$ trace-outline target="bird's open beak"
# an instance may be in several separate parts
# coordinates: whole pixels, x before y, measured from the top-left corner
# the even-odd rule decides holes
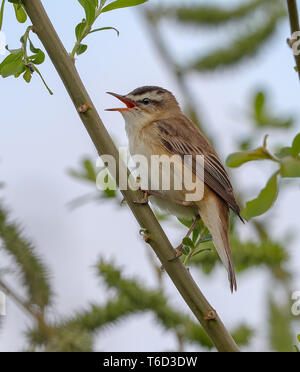
[[[109,94],[117,98],[122,102],[126,104],[127,107],[122,108],[118,108],[106,109],[106,111],[119,111],[117,112],[127,111],[131,109],[136,107],[136,105],[133,101],[123,96],[115,93],[109,92],[106,93]]]

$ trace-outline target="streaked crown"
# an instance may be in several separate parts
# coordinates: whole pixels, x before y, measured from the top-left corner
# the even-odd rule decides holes
[[[169,91],[163,88],[156,86],[144,86],[136,89],[129,93],[125,97],[131,100],[141,109],[149,112],[154,111],[159,111],[167,109],[177,109],[178,111],[179,106],[177,101],[174,95]]]

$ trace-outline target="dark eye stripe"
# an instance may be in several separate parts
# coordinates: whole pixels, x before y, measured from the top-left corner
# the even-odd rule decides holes
[[[162,101],[153,100],[149,99],[149,105],[150,103],[156,105],[157,105],[161,103]],[[142,100],[138,100],[137,103],[144,104],[145,104],[144,99]]]

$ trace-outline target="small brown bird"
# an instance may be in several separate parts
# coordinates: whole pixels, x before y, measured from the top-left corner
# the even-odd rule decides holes
[[[187,235],[190,235],[198,222],[200,217],[211,233],[214,245],[220,257],[228,272],[231,291],[237,290],[235,272],[230,248],[229,235],[229,207],[240,217],[240,209],[235,199],[232,186],[226,171],[213,147],[193,122],[183,114],[176,99],[172,93],[165,89],[154,86],[145,86],[136,89],[125,96],[107,92],[127,105],[123,108],[108,109],[108,111],[118,111],[123,115],[129,143],[129,148],[131,155],[144,155],[148,160],[153,155],[179,155],[183,160],[185,155],[193,155],[193,160],[190,167],[195,178],[199,178],[196,165],[196,155],[204,155],[204,194],[201,200],[186,202],[186,190],[175,190],[147,191],[147,195],[160,207],[179,217],[186,216],[192,216],[196,218]],[[178,256],[181,254],[182,244],[176,249]]]

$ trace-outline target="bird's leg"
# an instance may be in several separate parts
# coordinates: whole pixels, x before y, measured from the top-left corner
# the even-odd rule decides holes
[[[200,215],[198,214],[195,219],[193,223],[189,229],[185,237],[183,238],[188,238],[192,233],[197,225],[200,219]],[[176,259],[182,255],[183,243],[181,243],[175,250]]]
[[[143,196],[142,200],[138,201],[134,201],[134,204],[141,205],[147,205],[149,201],[149,197],[151,194],[149,191],[145,190],[140,190],[143,192]]]

